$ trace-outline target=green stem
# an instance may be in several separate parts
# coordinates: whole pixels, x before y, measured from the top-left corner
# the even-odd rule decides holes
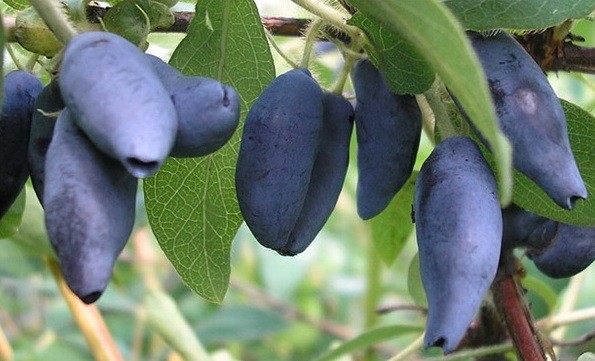
[[[26,71],[26,66],[22,64],[14,50],[11,44],[5,44],[5,47],[11,59],[15,65],[19,70]]]
[[[301,68],[307,69],[312,53],[314,47],[317,41],[318,35],[323,24],[323,22],[320,18],[315,20],[313,20],[306,34],[305,43],[302,59],[300,65]]]
[[[272,35],[268,32],[265,31],[268,40],[271,45],[280,56],[294,69],[299,68],[299,64],[294,61],[287,56],[278,45],[274,39],[273,35]]]
[[[338,95],[342,94],[351,70],[356,62],[357,58],[349,55],[346,55],[344,63],[332,89],[331,92]]]
[[[397,354],[388,360],[391,361],[402,361],[411,359],[410,357],[413,353],[418,351],[423,345],[424,333],[414,340],[410,345]]]
[[[442,139],[452,136],[457,134],[457,133],[448,114],[440,96],[439,86],[439,82],[437,80],[429,90],[424,93],[428,104],[432,110],[434,117],[435,121],[435,125],[439,132]]]
[[[422,115],[422,124],[424,131],[431,142],[435,145],[436,140],[435,139],[435,126],[436,124],[434,114],[428,102],[426,97],[423,95],[416,95],[416,100],[420,108]]]
[[[60,40],[63,44],[67,44],[70,40],[78,34],[78,32],[72,24],[65,11],[65,8],[59,0],[30,0],[30,4],[35,8],[38,13],[52,31],[58,40]]]
[[[449,355],[436,357],[432,357],[423,359],[423,361],[456,361],[472,359],[479,357],[508,352],[515,351],[511,343],[503,344],[492,346],[481,347],[454,353]]]
[[[381,264],[381,260],[372,242],[366,242],[367,247],[366,268],[367,266],[366,279],[367,288],[364,299],[364,324],[366,329],[371,329],[377,325],[379,317],[378,318],[377,308],[382,295],[381,278],[381,273],[382,269]],[[370,361],[375,359],[375,350],[368,348],[365,351],[363,360]],[[360,226],[366,229],[361,231],[366,233],[369,240],[371,240],[369,223],[364,223]]]
[[[39,55],[35,54],[33,54],[29,59],[26,65],[26,68],[28,72],[32,72],[39,59]]]

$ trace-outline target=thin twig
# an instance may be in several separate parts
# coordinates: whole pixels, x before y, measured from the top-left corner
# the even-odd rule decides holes
[[[552,345],[556,346],[557,347],[569,347],[581,345],[595,339],[595,330],[592,331],[587,333],[577,338],[571,340],[561,341],[552,339],[551,341]]]

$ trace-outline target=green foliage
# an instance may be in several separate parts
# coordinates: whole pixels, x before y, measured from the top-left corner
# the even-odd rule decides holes
[[[570,224],[595,226],[595,179],[595,165],[593,161],[593,146],[595,138],[595,117],[578,106],[561,99],[566,116],[568,125],[568,132],[573,153],[590,197],[586,200],[579,200],[573,210],[569,212],[558,207],[543,191],[524,175],[515,171],[514,202],[525,209],[546,217]]]
[[[21,223],[22,216],[25,209],[26,198],[26,194],[23,190],[17,198],[12,206],[7,212],[0,220],[0,238],[6,238],[10,237],[17,232],[18,228]]]
[[[205,345],[209,345],[232,342],[258,340],[268,336],[274,335],[287,329],[289,323],[276,313],[266,310],[250,306],[239,305],[233,306],[223,307],[209,317],[201,321],[197,329],[197,332],[201,340]]]
[[[413,225],[411,217],[411,202],[413,195],[417,173],[415,171],[388,206],[382,213],[368,221],[372,231],[373,242],[379,256],[386,265],[391,265],[400,253],[413,229]]]
[[[521,1],[499,0],[445,0],[443,4],[449,7],[466,28],[476,30],[486,30],[498,28],[521,29],[541,29],[558,24],[568,19],[575,19],[587,17],[595,10],[595,4],[590,0],[527,0]]]
[[[417,252],[410,262],[408,272],[407,285],[409,294],[417,306],[424,308],[428,307],[424,288],[421,279],[420,268],[419,255]]]
[[[316,359],[316,361],[327,361],[334,360],[342,356],[389,339],[391,339],[408,333],[412,333],[422,331],[418,326],[395,325],[393,326],[386,326],[371,330],[363,333],[351,340],[346,342],[334,349]]]
[[[431,0],[418,1],[414,3],[394,0],[387,1],[379,0],[351,0],[354,5],[367,16],[380,22],[409,41],[424,58],[446,85],[459,100],[466,112],[480,131],[489,142],[494,152],[499,171],[499,185],[501,204],[508,204],[511,198],[512,184],[512,165],[510,144],[499,129],[494,108],[480,64],[474,54],[461,26],[447,8],[441,4]]]
[[[22,10],[30,6],[28,0],[3,0],[7,5],[16,10]]]
[[[230,270],[229,254],[231,243],[242,221],[236,198],[234,184],[234,171],[241,131],[241,126],[230,142],[215,154],[196,159],[170,159],[158,174],[144,183],[147,211],[152,229],[166,255],[187,284],[196,292],[208,300],[221,303],[228,286]],[[271,57],[257,10],[252,1],[226,2],[211,0],[197,3],[195,19],[185,38],[174,52],[170,63],[186,74],[209,76],[235,87],[242,100],[242,119],[250,106],[274,76]]]
[[[398,94],[403,94],[407,93],[418,94],[422,93],[428,89],[434,81],[435,75],[422,56],[415,47],[398,34],[391,31],[381,24],[372,21],[359,13],[357,13],[349,20],[349,24],[357,26],[364,30],[371,42],[372,46],[368,46],[366,50],[373,62],[383,73],[391,90]]]

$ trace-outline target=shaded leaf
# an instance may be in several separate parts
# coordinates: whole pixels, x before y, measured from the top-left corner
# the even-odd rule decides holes
[[[413,225],[411,217],[413,195],[418,171],[414,172],[401,189],[388,205],[386,209],[377,216],[368,221],[371,227],[373,242],[379,256],[386,265],[390,266],[399,255],[413,229]]]
[[[477,128],[488,141],[493,149],[499,171],[499,186],[501,203],[505,205],[509,203],[512,193],[512,159],[510,143],[499,129],[496,115],[483,71],[460,24],[449,10],[441,3],[434,0],[402,1],[396,0],[351,0],[350,3],[354,5],[365,15],[380,22],[412,44],[457,98]]]
[[[432,84],[435,78],[435,73],[433,71],[414,47],[399,35],[392,32],[383,25],[373,21],[358,13],[349,20],[349,24],[362,28],[372,43],[373,47],[365,49],[375,66],[383,73],[391,90],[398,94],[420,94],[427,90]]]
[[[201,158],[183,159],[170,159],[157,175],[145,181],[146,208],[152,229],[162,249],[177,271],[190,288],[209,301],[221,302],[228,287],[230,271],[230,245],[242,221],[236,198],[234,181],[235,169],[241,131],[241,126],[228,144],[215,153]],[[273,62],[256,6],[251,0],[233,1],[208,0],[196,3],[196,14],[185,38],[174,52],[170,63],[186,74],[209,76],[235,87],[242,101],[242,124],[247,110],[274,76]]]
[[[423,308],[427,308],[428,306],[425,291],[421,279],[420,268],[419,255],[417,252],[412,259],[409,266],[408,273],[407,285],[409,293],[416,305]]]
[[[234,306],[220,309],[220,310],[201,322],[197,331],[200,338],[206,345],[219,343],[256,340],[283,331],[289,324],[277,313],[248,306]]]
[[[595,3],[591,0],[525,0],[521,1],[499,0],[447,0],[443,1],[467,28],[477,30],[485,30],[499,28],[522,29],[543,29],[561,23],[567,19],[584,18],[595,10]]]
[[[0,220],[0,238],[6,238],[11,237],[15,233],[16,233],[21,222],[26,202],[26,192],[23,190],[6,213]]]
[[[316,361],[328,361],[333,360],[341,356],[381,342],[390,339],[406,334],[419,332],[419,333],[423,332],[423,328],[421,327],[405,325],[395,325],[391,326],[380,327],[363,333],[353,339],[346,342],[317,358]]]
[[[522,279],[523,286],[528,292],[532,292],[539,296],[546,304],[548,309],[548,313],[552,312],[555,308],[558,301],[556,292],[546,283],[534,277],[528,276]]]

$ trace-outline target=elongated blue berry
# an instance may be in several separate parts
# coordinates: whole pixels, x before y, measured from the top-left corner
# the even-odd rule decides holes
[[[119,35],[103,32],[88,32],[76,36],[67,44],[60,70],[59,84],[65,104],[70,108],[78,124],[97,147],[107,154],[119,160],[132,175],[142,178],[154,174],[162,165],[173,147],[177,130],[177,114],[170,96],[144,53]]]
[[[357,164],[358,168],[357,201],[357,209],[359,216],[363,219],[369,219],[383,211],[410,176],[413,169],[421,135],[421,112],[414,96],[410,95],[397,95],[390,90],[382,74],[369,60],[362,60],[357,63],[354,72],[354,86],[357,98],[355,110],[355,126],[358,144]]]
[[[70,109],[66,108],[61,112],[56,125],[54,135],[47,152],[43,201],[45,212],[45,223],[50,241],[56,252],[67,284],[74,293],[85,303],[95,302],[103,292],[109,282],[115,261],[128,240],[134,223],[137,180],[116,160],[99,151],[83,132],[76,126]]]
[[[422,281],[428,301],[428,316],[425,338],[425,346],[439,346],[447,353],[454,350],[464,335],[496,274],[501,246],[502,230],[502,217],[495,178],[476,144],[467,137],[450,137],[438,144],[423,165],[416,181],[414,199],[414,213]]]
[[[244,127],[236,170],[236,188],[240,209],[245,221],[255,237],[263,246],[277,250],[284,248],[300,214],[306,197],[316,156],[318,152],[323,121],[323,93],[319,86],[306,69],[294,69],[276,78],[261,94],[248,113]]]

